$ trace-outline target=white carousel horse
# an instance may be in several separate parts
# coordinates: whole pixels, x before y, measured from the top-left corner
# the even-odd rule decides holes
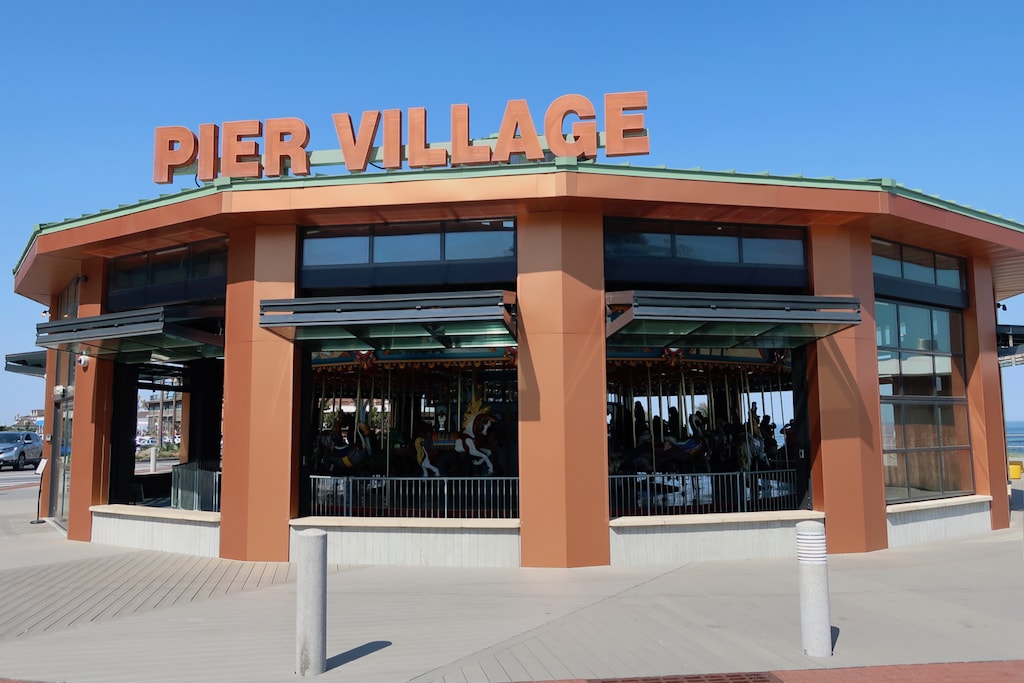
[[[440,472],[438,468],[431,463],[429,457],[429,453],[424,444],[426,440],[422,437],[417,437],[414,442],[417,461],[420,465],[423,473],[422,477],[430,477],[428,470],[432,471],[434,476],[440,476]]]
[[[495,469],[490,459],[491,453],[490,449],[477,447],[476,441],[485,435],[495,419],[489,412],[490,406],[482,407],[482,399],[473,399],[466,410],[462,428],[455,441],[455,451],[459,453],[467,453],[474,458],[473,465],[485,464],[489,475],[493,475]]]

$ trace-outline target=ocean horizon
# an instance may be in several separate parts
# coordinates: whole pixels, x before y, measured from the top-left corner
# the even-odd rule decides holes
[[[1008,455],[1019,457],[1024,456],[1024,420],[1006,420],[1005,427],[1007,446]]]

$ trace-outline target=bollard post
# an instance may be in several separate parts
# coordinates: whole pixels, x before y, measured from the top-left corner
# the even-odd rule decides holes
[[[802,642],[804,654],[813,657],[832,657],[832,644],[829,601],[826,541],[824,524],[816,521],[803,521],[796,524],[797,555],[799,564],[799,590]]]
[[[297,596],[296,627],[296,656],[295,673],[303,677],[320,675],[326,671],[326,564],[327,536],[325,531],[320,529],[307,529],[297,532],[296,555],[298,569],[296,590]]]

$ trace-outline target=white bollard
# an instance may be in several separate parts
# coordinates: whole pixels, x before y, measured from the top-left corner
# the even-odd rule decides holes
[[[303,677],[320,675],[326,671],[326,573],[327,535],[323,529],[307,529],[297,533],[296,560],[298,567],[296,591],[297,595],[296,630],[296,656],[295,673]]]
[[[832,657],[832,639],[830,619],[828,581],[826,540],[824,523],[814,521],[803,521],[796,524],[797,542],[797,554],[799,565],[799,586],[802,642],[804,654],[813,657]]]

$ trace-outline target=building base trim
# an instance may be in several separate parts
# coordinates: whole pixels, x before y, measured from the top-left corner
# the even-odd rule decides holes
[[[91,542],[122,547],[170,552],[207,557],[219,557],[220,543],[220,513],[179,510],[128,505],[99,505],[90,507],[92,518]]]
[[[969,536],[982,535],[992,532],[991,517],[992,496],[973,495],[959,497],[899,504],[887,506],[888,548],[903,547]]]
[[[761,559],[796,557],[796,523],[807,520],[824,521],[824,512],[799,510],[767,513],[741,513],[710,515],[619,518],[610,522],[611,566],[645,566],[663,564],[678,564],[695,561]]]
[[[323,529],[327,534],[327,561],[332,564],[461,567],[520,567],[519,520],[453,520],[326,518],[300,518],[291,521],[289,557],[295,557],[296,532],[309,528]]]

